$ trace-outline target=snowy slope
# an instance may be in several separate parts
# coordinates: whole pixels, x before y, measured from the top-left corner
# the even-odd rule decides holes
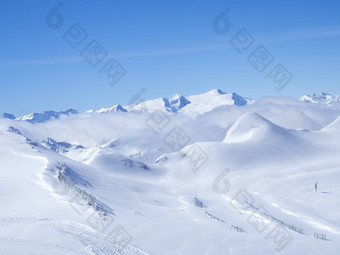
[[[228,143],[232,143],[249,142],[250,140],[254,140],[258,141],[262,144],[267,141],[271,141],[274,139],[282,139],[280,140],[288,139],[292,135],[288,131],[278,126],[256,113],[247,113],[240,117],[233,125],[228,131],[225,138],[223,142]]]

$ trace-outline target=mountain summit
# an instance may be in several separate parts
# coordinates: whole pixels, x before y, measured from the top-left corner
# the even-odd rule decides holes
[[[280,137],[284,139],[290,136],[290,133],[285,129],[281,127],[276,125],[267,119],[263,117],[257,113],[246,113],[239,118],[232,126],[228,131],[225,138],[223,142],[226,143],[233,143],[244,142],[248,140],[262,140],[260,139],[269,140],[276,140]]]
[[[166,106],[172,110],[172,111],[176,112],[181,109],[187,105],[191,103],[191,102],[184,97],[184,96],[177,94],[171,99],[168,99],[167,102]]]
[[[182,96],[184,95],[177,94],[172,98],[166,98],[164,97],[152,100],[145,101],[141,103],[134,105],[126,107],[130,111],[147,111],[151,112],[160,111],[174,112],[175,113],[180,111],[186,112],[190,112],[198,114],[208,112],[219,106],[227,105],[244,106],[250,104],[255,101],[241,96],[235,93],[226,93],[219,89],[214,89],[202,94],[194,95],[187,97]]]
[[[4,113],[0,115],[0,119],[15,119],[15,116],[12,114],[6,113]]]
[[[53,111],[45,111],[42,113],[32,113],[18,118],[15,120],[22,120],[27,121],[33,123],[40,123],[45,122],[52,119],[57,119],[64,115],[68,116],[69,115],[78,113],[78,111],[73,109],[69,109],[69,110],[57,112]]]
[[[123,108],[120,104],[116,104],[118,105],[114,105],[113,107],[107,108],[102,108],[94,112],[101,113],[105,113],[120,112],[127,112],[127,110]]]
[[[191,104],[187,106],[182,110],[186,111],[195,112],[200,114],[203,113],[208,112],[220,106],[228,106],[226,105],[233,106],[231,105],[240,106],[244,106],[248,104],[251,104],[255,101],[241,96],[235,93],[226,93],[219,89],[214,89],[202,94],[190,96],[188,98],[189,101],[191,101]]]
[[[317,93],[319,94],[305,95],[303,96],[298,100],[303,101],[318,104],[323,104],[328,105],[340,102],[340,97],[336,95],[332,95],[328,93]]]

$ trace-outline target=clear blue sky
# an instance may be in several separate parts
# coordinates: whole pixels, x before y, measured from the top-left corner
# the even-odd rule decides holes
[[[322,0],[275,0],[266,1],[244,0],[233,1],[201,0],[140,0],[64,1],[59,11],[65,22],[57,29],[51,29],[45,22],[46,15],[60,2],[41,0],[1,0],[0,5],[0,20],[2,35],[0,42],[0,112],[8,112],[18,115],[46,110],[63,110],[71,107],[81,111],[111,106],[117,103],[127,104],[136,93],[145,88],[142,98],[146,100],[163,96],[169,97],[176,93],[187,95],[202,93],[214,88],[219,88],[227,92],[235,91],[241,95],[254,98],[270,95],[286,95],[298,97],[303,94],[323,91],[340,95],[340,0]],[[276,59],[263,73],[257,72],[247,61],[247,57],[258,45],[264,45]],[[80,55],[83,48],[93,40],[97,40],[108,52],[108,56],[96,67],[91,67]],[[277,91],[272,81],[265,78],[266,73],[278,63],[282,63],[295,77],[281,92]],[[114,58],[128,71],[115,86],[109,86],[107,77],[102,73],[97,73],[110,57]],[[228,41],[243,27],[254,37],[255,41],[246,53],[240,55]],[[79,23],[89,36],[75,49],[65,42],[62,35],[75,23]],[[225,34],[217,34],[212,27],[212,21],[226,8],[231,9],[226,17],[230,23],[230,31]]]

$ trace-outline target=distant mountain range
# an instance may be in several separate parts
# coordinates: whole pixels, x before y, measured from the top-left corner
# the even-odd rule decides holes
[[[40,123],[45,122],[52,119],[57,119],[61,117],[66,115],[67,116],[73,114],[77,114],[78,112],[79,111],[72,109],[68,109],[70,110],[56,112],[54,111],[45,111],[41,113],[33,113],[16,118],[14,115],[7,113],[3,113],[0,118],[4,119],[4,118],[22,121],[26,121],[34,123]]]
[[[200,114],[211,111],[217,107],[230,105],[243,106],[250,104],[254,104],[255,100],[240,96],[236,93],[226,93],[219,89],[215,89],[199,95],[193,95],[186,98],[183,95],[177,94],[172,98],[166,98],[164,97],[152,100],[148,100],[140,103],[124,106],[117,104],[108,108],[102,108],[98,110],[90,110],[85,113],[114,113],[119,112],[123,113],[128,112],[142,112],[146,111],[150,112],[161,111],[165,111],[175,113],[182,111],[185,112],[190,112]],[[74,114],[78,114],[78,110],[70,109],[69,110],[56,112],[57,111],[45,111],[41,113],[33,113],[16,118],[13,114],[7,113],[3,113],[0,117],[2,119],[9,119],[34,123],[42,123],[54,119],[56,119]],[[338,103],[340,102],[340,97],[336,95],[332,95],[327,93],[321,93],[317,94],[307,95],[302,96],[299,100],[304,102],[328,105]]]
[[[299,100],[312,103],[330,105],[330,104],[339,103],[340,101],[340,97],[336,95],[332,95],[327,93],[320,93],[318,94],[306,95],[302,96]]]

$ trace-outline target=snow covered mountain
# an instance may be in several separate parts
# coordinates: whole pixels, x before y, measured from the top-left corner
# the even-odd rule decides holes
[[[254,100],[248,99],[249,98],[244,98],[235,93],[226,93],[219,89],[215,89],[206,93],[198,95],[194,95],[187,98],[192,102],[192,103],[182,110],[188,112],[197,113],[201,114],[212,110],[218,107],[223,106],[229,106],[233,105],[238,106],[243,106],[254,103]]]
[[[0,254],[12,255],[21,254],[82,254],[86,255],[149,254],[199,254],[214,255],[237,254],[338,254],[340,247],[340,191],[338,183],[340,178],[339,164],[340,142],[340,108],[333,104],[310,104],[290,98],[266,98],[255,101],[219,90],[213,90],[206,93],[187,97],[176,95],[172,98],[161,98],[123,107],[119,105],[90,112],[78,113],[72,110],[64,112],[47,112],[14,119],[9,114],[0,119],[0,157],[1,161],[0,180],[1,209],[0,214]]]
[[[15,116],[12,114],[6,113],[4,113],[0,115],[0,119],[15,119]]]
[[[181,109],[187,105],[191,103],[191,102],[181,95],[177,94],[171,99],[165,100],[165,106],[167,109],[171,109],[172,111],[176,112]]]
[[[174,97],[169,99],[164,97],[152,100],[149,100],[133,105],[126,106],[127,109],[132,112],[142,112],[149,111],[147,112],[163,111],[172,112],[174,113],[178,111],[187,105],[192,103],[183,96],[178,94],[177,93]]]
[[[340,102],[340,97],[336,95],[332,95],[327,93],[318,93],[320,94],[305,95],[300,98],[301,101],[305,101],[306,102],[323,104],[328,105]]]
[[[215,89],[200,95],[190,96],[188,99],[181,95],[177,94],[172,98],[169,99],[164,97],[159,99],[151,100],[132,105],[122,106],[118,104],[108,108],[102,108],[98,110],[88,110],[87,113],[103,113],[126,112],[142,112],[146,111],[151,112],[163,110],[175,113],[184,108],[189,111],[192,111],[200,113],[210,111],[217,107],[225,105],[232,105],[243,106],[254,102],[254,100],[242,97],[235,93],[230,93],[228,94],[219,89]],[[57,112],[53,111],[46,111],[42,113],[33,113],[16,118],[14,115],[7,113],[2,113],[1,118],[13,119],[26,121],[34,123],[40,123],[48,121],[52,119],[58,119],[59,117],[78,113],[78,111],[73,109],[68,109],[70,110]]]
[[[285,140],[291,135],[288,130],[278,126],[256,113],[246,113],[238,119],[228,131],[225,138],[223,142],[226,143],[239,143],[243,142],[256,141],[260,140],[261,144],[265,142],[273,141],[275,139],[280,139]]]
[[[20,120],[27,121],[33,123],[40,123],[48,121],[52,119],[57,119],[61,117],[62,116],[67,116],[73,114],[77,114],[78,112],[78,111],[73,109],[69,109],[69,110],[57,112],[53,111],[45,111],[42,113],[33,113],[16,118],[16,120]]]
[[[120,104],[117,104],[112,107],[108,108],[102,108],[98,110],[94,111],[95,110],[86,111],[89,113],[95,112],[98,113],[105,113],[122,112],[127,112],[127,110],[123,108]]]
[[[181,111],[186,111],[199,114],[210,111],[219,106],[231,105],[244,106],[248,104],[254,103],[254,100],[242,97],[235,93],[226,93],[219,89],[215,89],[203,94],[190,96],[186,98],[184,96],[177,94],[171,99],[165,98],[165,97],[153,100],[149,100],[135,105],[124,107],[130,111],[135,111],[139,112],[144,111],[152,112],[159,111],[166,111],[175,113]]]

